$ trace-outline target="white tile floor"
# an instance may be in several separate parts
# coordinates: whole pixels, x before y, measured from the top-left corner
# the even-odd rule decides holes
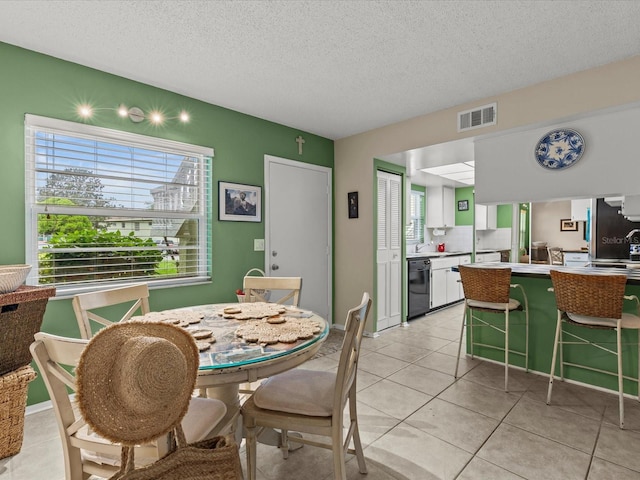
[[[640,404],[632,398],[626,401],[626,431],[617,427],[618,415],[617,396],[557,381],[551,407],[545,404],[547,381],[545,377],[512,369],[510,375],[510,394],[503,391],[503,369],[495,364],[463,358],[464,376],[455,382],[453,375],[462,306],[456,306],[412,321],[409,328],[397,328],[374,338],[364,338],[358,381],[359,420],[369,472],[367,476],[359,474],[355,458],[348,456],[348,478],[373,480],[474,479],[589,479],[640,479]],[[59,439],[52,413],[48,411],[27,416],[25,424],[25,439],[21,454],[0,461],[0,479],[5,480],[64,479],[64,470]],[[285,461],[277,449],[258,445],[259,480],[331,480],[331,452],[307,446],[292,452]],[[307,362],[306,368],[331,369],[338,365],[335,354]]]

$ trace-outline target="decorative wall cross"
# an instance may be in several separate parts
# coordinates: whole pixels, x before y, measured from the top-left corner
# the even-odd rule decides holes
[[[305,140],[300,136],[299,135],[296,139],[296,143],[298,143],[298,154],[301,155],[302,155],[303,151],[303,145],[305,142]]]

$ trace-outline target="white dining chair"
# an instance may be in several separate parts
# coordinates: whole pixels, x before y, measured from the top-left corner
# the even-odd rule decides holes
[[[119,471],[121,451],[121,445],[110,442],[92,432],[81,415],[75,402],[68,392],[75,392],[76,386],[74,371],[89,340],[69,338],[38,332],[30,349],[51,399],[62,443],[65,468],[65,480],[82,480],[94,475],[104,478],[109,478]],[[194,442],[214,436],[227,426],[225,417],[227,410],[225,404],[220,400],[193,397],[190,401],[189,409],[181,422],[188,442]],[[141,465],[149,463],[165,455],[169,449],[169,438],[164,436],[149,444],[136,447],[135,458]]]
[[[368,293],[364,293],[361,304],[349,310],[345,325],[345,333],[337,372],[309,370],[298,368],[268,378],[243,405],[242,412],[246,434],[247,470],[249,480],[256,480],[256,443],[259,428],[276,428],[281,430],[281,444],[286,459],[289,448],[288,431],[292,430],[297,432],[330,437],[330,444],[303,437],[296,437],[295,442],[331,449],[333,453],[334,479],[346,480],[345,453],[356,454],[360,474],[367,472],[358,426],[356,392],[356,381],[361,341],[372,302]],[[348,401],[349,407],[349,418],[346,439],[343,431],[344,421],[343,414]],[[354,449],[348,448],[352,439]]]
[[[88,339],[93,337],[92,322],[98,324],[101,328],[116,322],[129,319],[136,314],[143,315],[150,312],[148,284],[143,283],[133,285],[78,294],[73,297],[72,304],[80,330],[81,338]],[[106,319],[101,309],[121,304],[125,310],[124,314],[120,313],[116,319]]]
[[[245,293],[245,298],[253,299],[252,301],[263,302],[267,302],[282,304],[289,304],[293,306],[299,306],[299,302],[302,283],[302,277],[269,277],[245,276],[243,282],[243,289]],[[273,295],[277,290],[279,297],[274,300]],[[270,292],[270,297],[266,299],[265,292]]]

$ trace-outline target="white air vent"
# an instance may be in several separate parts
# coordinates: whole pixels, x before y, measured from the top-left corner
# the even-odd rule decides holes
[[[458,131],[460,132],[464,131],[496,124],[497,116],[497,103],[494,103],[458,113]]]

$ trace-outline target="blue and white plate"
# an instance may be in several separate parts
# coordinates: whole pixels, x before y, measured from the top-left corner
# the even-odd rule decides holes
[[[536,160],[542,167],[553,170],[561,170],[569,167],[573,165],[580,159],[584,152],[584,139],[577,131],[569,129],[558,129],[551,131],[544,135],[536,145],[535,154]]]

